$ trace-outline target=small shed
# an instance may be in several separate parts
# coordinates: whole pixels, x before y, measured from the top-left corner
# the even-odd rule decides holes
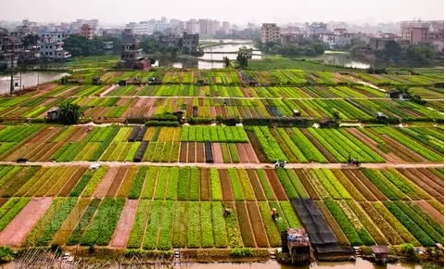
[[[403,93],[399,95],[399,99],[402,100],[410,100],[411,98],[411,96],[407,93]]]
[[[375,262],[380,263],[386,263],[388,259],[388,257],[389,251],[387,246],[385,245],[374,245],[376,246],[372,246],[372,251]]]
[[[198,80],[197,83],[198,86],[204,86],[204,80]]]
[[[399,98],[400,94],[400,92],[394,89],[389,90],[386,94],[386,97],[389,98]]]
[[[326,128],[337,127],[337,122],[334,120],[329,119],[321,121],[319,126],[321,127],[319,128]]]
[[[380,112],[378,112],[376,116],[376,119],[379,120],[386,120],[387,118],[387,117],[384,113]]]
[[[300,111],[296,109],[294,110],[293,111],[293,116],[296,117],[300,117],[301,115]]]
[[[51,109],[47,112],[47,119],[52,120],[58,120],[59,118],[59,108],[57,107],[55,107]]]
[[[120,85],[118,86],[126,86],[127,85],[127,81],[125,80],[120,80],[118,84]]]
[[[95,85],[101,85],[102,82],[101,81],[99,77],[94,77],[92,80],[92,84]]]
[[[250,82],[249,80],[249,85],[252,87],[256,87],[257,86],[257,82],[252,80]]]

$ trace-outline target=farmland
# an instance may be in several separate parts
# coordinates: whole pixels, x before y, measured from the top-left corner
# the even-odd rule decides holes
[[[367,163],[380,163],[396,160],[401,163],[417,161],[430,162],[443,162],[444,137],[442,129],[433,127],[423,127],[405,128],[383,127],[329,129],[303,128],[271,128],[264,126],[231,127],[195,126],[178,128],[172,127],[147,127],[137,140],[136,134],[140,127],[64,127],[39,125],[27,126],[0,126],[0,161],[14,161],[21,157],[33,162],[44,161],[68,162],[72,161],[167,162],[202,163],[206,162],[206,154],[210,152],[215,163],[252,163],[273,162],[277,160],[284,160],[294,163],[308,163],[312,162],[325,163],[345,163],[350,156]],[[13,139],[8,135],[12,132],[19,132],[18,136]],[[142,143],[147,143],[147,147],[139,153]],[[141,160],[136,157],[142,153]],[[207,142],[210,146],[206,147]]]
[[[51,84],[38,91],[25,92],[19,96],[0,97],[0,244],[16,248],[61,246],[69,250],[95,248],[135,253],[156,251],[234,251],[240,248],[269,249],[281,246],[280,232],[289,227],[306,227],[312,243],[347,246],[400,245],[406,243],[428,247],[444,241],[444,144],[442,76],[421,72],[418,76],[404,73],[378,75],[321,66],[312,62],[295,61],[295,68],[263,70],[260,64],[246,70],[182,70],[171,68],[155,68],[149,71],[86,70],[73,75],[83,83],[64,85]],[[80,106],[82,114],[80,125],[65,126],[44,120],[47,112],[65,99]],[[409,90],[427,100],[427,105],[388,97],[385,92],[397,86],[407,86]],[[270,213],[274,207],[279,214],[280,221],[272,221]],[[325,128],[326,120],[334,120],[342,126]],[[388,123],[377,122],[377,113],[385,113]],[[187,124],[177,124],[177,113],[182,113]],[[90,85],[93,75],[101,79],[102,85]],[[352,158],[360,161],[360,168],[347,164]],[[272,168],[276,161],[286,162],[285,168]],[[154,76],[160,84],[153,85],[145,83]],[[92,170],[91,163],[98,163],[100,167]],[[77,64],[91,68],[81,59]],[[126,80],[127,85],[115,85]]]
[[[286,226],[298,227],[302,225],[291,201],[312,198],[324,213],[333,216],[326,220],[336,221],[340,226],[338,241],[353,245],[391,244],[407,242],[427,246],[443,240],[443,224],[434,216],[441,214],[444,185],[437,170],[423,169],[281,169],[277,170],[227,169],[214,169],[187,167],[182,168],[172,167],[130,166],[127,171],[137,175],[138,180],[125,176],[121,179],[118,171],[114,180],[122,180],[114,192],[112,183],[102,194],[98,192],[113,168],[109,167],[92,172],[82,167],[73,168],[80,171],[75,178],[55,177],[52,192],[41,192],[43,179],[68,168],[64,166],[51,168],[36,166],[21,166],[17,172],[4,165],[0,171],[6,176],[33,169],[35,174],[24,178],[22,187],[18,188],[7,182],[0,189],[0,194],[6,198],[0,208],[0,243],[18,246],[46,246],[54,242],[64,245],[96,245],[101,246],[116,245],[122,248],[168,250],[174,247],[197,248],[246,246],[251,247],[276,247],[280,245],[279,232],[282,228],[270,220],[269,212],[272,207],[277,208]],[[33,222],[27,223],[26,231],[17,238],[7,237],[16,228],[12,226],[31,208],[42,208]],[[233,220],[223,217],[222,207],[233,208]],[[426,189],[414,176],[423,175],[433,189]],[[115,231],[121,224],[123,218],[132,225],[119,234]],[[81,183],[86,175],[89,179],[87,184]],[[91,185],[95,178],[99,178],[98,182]],[[212,185],[212,195],[208,192]],[[182,233],[172,233],[173,229]],[[93,185],[93,191],[88,190]]]

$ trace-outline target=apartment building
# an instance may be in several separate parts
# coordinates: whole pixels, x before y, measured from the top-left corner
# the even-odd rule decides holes
[[[198,21],[194,19],[190,20],[185,23],[185,29],[187,33],[192,34],[199,34],[200,32],[200,25]]]
[[[279,27],[274,23],[263,23],[262,25],[261,32],[262,32],[261,36],[261,40],[263,43],[270,42],[280,42],[281,40],[280,31],[280,27]]]
[[[87,38],[91,40],[94,37],[95,33],[95,28],[92,26],[88,24],[83,24],[80,30],[80,31],[79,35]]]
[[[403,22],[401,25],[401,38],[410,42],[410,44],[417,44],[430,41],[429,40],[429,34],[430,24],[426,22]]]

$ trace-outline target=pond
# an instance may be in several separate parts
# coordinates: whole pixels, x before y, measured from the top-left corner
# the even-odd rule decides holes
[[[329,51],[325,51],[324,56],[323,54],[324,63],[329,65],[333,65],[361,69],[367,69],[371,66],[370,63],[369,63],[362,61],[358,61],[352,58],[349,54],[345,52]]]
[[[68,74],[61,72],[22,72],[16,73],[13,77],[15,86],[15,90],[18,90],[22,88],[27,88],[32,87],[43,84],[49,82],[57,80]],[[9,93],[10,89],[10,82],[11,80],[10,75],[0,75],[0,94]]]
[[[205,69],[224,68],[224,64],[223,62],[224,57],[228,57],[231,61],[236,59],[238,50],[243,47],[248,48],[254,48],[254,44],[250,41],[244,40],[223,40],[223,44],[216,44],[211,46],[207,46],[203,49],[205,54],[203,56],[199,57],[180,56],[175,58],[167,55],[165,56],[160,56],[154,57],[158,60],[153,66],[168,66],[178,68],[192,68]],[[252,59],[262,59],[262,55],[260,51],[254,51],[253,54]],[[221,42],[218,40],[204,40],[201,42]]]

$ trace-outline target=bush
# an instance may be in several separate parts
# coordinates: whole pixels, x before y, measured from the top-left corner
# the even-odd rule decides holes
[[[13,257],[13,251],[10,247],[6,246],[0,246],[0,263],[3,263],[12,261]]]
[[[150,120],[145,122],[145,126],[161,126],[174,127],[178,127],[180,126],[179,122],[175,121],[162,121]]]
[[[235,249],[231,249],[230,254],[231,257],[239,258],[246,257],[252,257],[254,254],[253,250],[250,248],[233,248]]]

